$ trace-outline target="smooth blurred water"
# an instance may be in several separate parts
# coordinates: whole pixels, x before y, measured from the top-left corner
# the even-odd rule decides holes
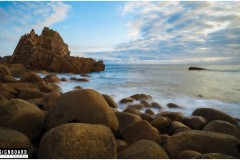
[[[195,108],[202,107],[212,107],[223,111],[235,117],[240,118],[240,65],[197,65],[197,67],[203,67],[211,70],[193,71],[189,71],[188,68],[191,65],[152,65],[144,64],[146,65],[134,64],[112,64],[110,65],[106,65],[106,69],[104,72],[96,73],[90,73],[89,82],[77,82],[69,80],[69,81],[59,84],[62,88],[62,92],[66,92],[71,90],[78,85],[84,88],[90,88],[95,89],[99,92],[113,96],[116,102],[125,97],[127,97],[137,93],[143,93],[151,95],[154,98],[153,101],[158,102],[165,110],[172,111],[179,111],[189,116]],[[165,105],[168,103],[174,103],[183,106],[185,109],[170,109]],[[60,78],[64,77],[68,79],[72,77],[81,77],[80,75],[68,74],[57,74]],[[124,109],[125,105],[120,105],[120,109]],[[200,94],[204,97],[199,97]],[[155,112],[159,112],[156,109]]]

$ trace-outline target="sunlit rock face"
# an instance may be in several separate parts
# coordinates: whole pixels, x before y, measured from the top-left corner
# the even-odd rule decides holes
[[[62,38],[59,33],[45,26],[40,35],[35,34],[33,28],[30,33],[22,36],[19,41],[10,60],[10,63],[23,63],[26,67],[36,69],[42,69],[50,71],[59,72],[85,73],[88,72],[97,72],[102,71],[106,68],[102,61],[96,61],[91,58],[83,58],[70,56],[70,52],[67,45]]]

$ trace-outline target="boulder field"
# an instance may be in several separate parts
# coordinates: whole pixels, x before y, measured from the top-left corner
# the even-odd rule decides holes
[[[221,111],[211,108],[197,108],[189,117],[179,112],[164,111],[157,105],[152,105],[152,96],[141,94],[137,94],[128,97],[124,100],[117,104],[110,95],[102,94],[95,90],[79,87],[63,94],[57,83],[66,83],[58,78],[57,75],[50,74],[43,78],[37,74],[28,70],[24,67],[16,69],[16,64],[12,65],[0,64],[0,148],[25,148],[29,149],[30,158],[39,158],[62,159],[66,158],[87,159],[114,159],[118,158],[123,159],[157,159],[182,158],[186,159],[191,158],[214,158],[218,159],[233,158],[240,158],[240,141],[239,137],[240,131],[239,121],[235,118]],[[126,103],[126,107],[123,111],[117,110],[120,103],[122,104]],[[157,115],[152,109],[160,109]],[[150,105],[145,105],[141,103],[143,100]],[[143,114],[142,109],[147,109]],[[140,104],[132,104],[136,102]]]

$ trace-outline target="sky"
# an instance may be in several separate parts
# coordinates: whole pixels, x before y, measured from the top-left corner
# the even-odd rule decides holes
[[[207,63],[240,64],[240,2],[236,1],[231,2],[213,1],[201,1],[203,2],[192,1],[115,1],[96,2],[90,1],[76,1],[72,2],[68,1],[20,2],[8,2],[0,1],[0,56],[12,55],[12,54],[22,34],[29,33],[32,27],[38,35],[45,26],[58,31],[68,45],[72,56],[87,57],[91,57],[98,60],[102,60],[106,63],[152,63],[167,64],[196,63],[203,64]]]

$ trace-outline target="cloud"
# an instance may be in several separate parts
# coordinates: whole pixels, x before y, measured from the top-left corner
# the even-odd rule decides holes
[[[67,14],[71,6],[62,2],[38,2],[40,1],[34,2],[19,2],[0,2],[0,31],[1,29],[0,36],[1,49],[0,54],[2,56],[7,55],[12,53],[20,36],[29,31],[33,28],[39,31],[45,26],[51,26],[55,24],[64,20],[67,16]],[[13,48],[11,52],[9,48]]]
[[[71,6],[67,4],[65,4],[61,2],[52,2],[48,3],[48,7],[49,5],[50,7],[53,11],[53,13],[51,14],[43,20],[41,22],[41,20],[37,22],[38,23],[34,25],[33,28],[40,29],[41,29],[45,26],[50,26],[55,23],[62,21],[66,18],[68,10],[72,7]],[[35,11],[35,14],[41,14],[45,12],[44,10],[39,10]],[[49,10],[49,8],[46,9]]]
[[[126,2],[122,8],[121,16],[131,16],[127,25],[129,28],[129,37],[133,37],[131,41],[119,44],[115,46],[115,51],[120,51],[126,54],[130,54],[132,58],[136,58],[143,61],[145,60],[143,55],[147,54],[154,60],[163,60],[167,57],[174,60],[191,59],[208,62],[217,61],[222,61],[226,59],[232,59],[228,57],[234,57],[240,60],[240,10],[239,12],[240,2],[215,2],[211,1],[195,2],[184,1],[178,2],[173,1],[171,2],[157,2]]]

